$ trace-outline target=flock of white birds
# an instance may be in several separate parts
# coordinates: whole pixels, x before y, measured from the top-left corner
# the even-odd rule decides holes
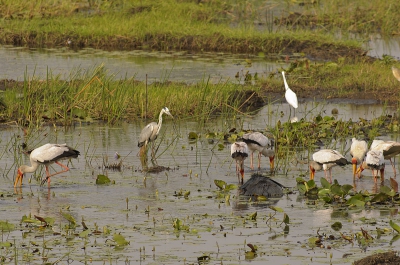
[[[340,152],[330,149],[323,149],[316,152],[312,155],[313,161],[309,162],[310,175],[310,179],[314,179],[315,171],[324,170],[326,179],[332,184],[332,167],[339,165],[344,166],[348,164],[352,164],[353,172],[353,180],[361,177],[361,172],[365,169],[371,169],[376,183],[380,173],[381,182],[384,182],[384,176],[385,160],[390,160],[395,176],[396,174],[395,167],[391,159],[395,156],[400,153],[400,143],[393,141],[373,140],[369,149],[366,141],[353,138],[350,150],[350,154],[353,158],[349,162]],[[258,150],[258,169],[260,169],[260,163],[261,155],[269,157],[271,170],[274,170],[274,158],[275,154],[274,147],[274,140],[258,132],[244,134],[240,142],[236,142],[231,145],[231,156],[236,162],[236,170],[239,182],[243,183],[244,175],[244,161],[248,156],[250,150],[250,168],[254,170],[253,161],[253,153]],[[285,72],[282,72],[283,79],[285,87],[285,99],[295,110],[298,106],[298,101],[296,95],[288,86],[285,76]],[[394,77],[400,81],[400,70],[393,66],[392,69]],[[297,123],[297,118],[295,117],[289,121]]]

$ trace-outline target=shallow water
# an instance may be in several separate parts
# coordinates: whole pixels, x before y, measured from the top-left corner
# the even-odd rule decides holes
[[[250,250],[246,243],[258,245],[258,256],[251,260],[251,264],[265,264],[272,261],[281,264],[345,264],[371,254],[376,250],[398,249],[400,243],[396,241],[389,245],[393,234],[387,234],[376,240],[365,251],[357,245],[338,239],[341,235],[330,227],[336,221],[342,221],[344,234],[359,232],[361,227],[374,235],[375,227],[390,228],[387,220],[392,219],[399,224],[398,207],[384,207],[377,209],[327,207],[321,202],[313,203],[295,192],[281,198],[257,203],[238,195],[236,190],[229,192],[231,199],[227,203],[214,184],[215,179],[223,180],[230,184],[237,184],[235,166],[230,157],[229,144],[225,143],[225,149],[219,150],[203,138],[196,142],[189,141],[187,135],[192,131],[202,133],[230,128],[231,121],[219,118],[202,126],[193,120],[172,120],[165,117],[162,130],[166,137],[159,136],[158,164],[171,169],[154,175],[141,172],[141,165],[138,155],[137,138],[144,123],[129,124],[125,123],[112,127],[99,124],[77,124],[72,128],[48,127],[31,133],[26,140],[19,128],[2,128],[2,139],[0,143],[2,154],[0,165],[3,179],[0,183],[1,220],[6,220],[18,226],[23,215],[35,215],[56,218],[52,229],[62,235],[54,234],[48,229],[43,232],[23,227],[3,236],[3,241],[15,242],[18,249],[18,264],[42,264],[41,254],[44,241],[49,249],[45,251],[48,261],[63,264],[174,264],[197,263],[197,257],[209,254],[212,264],[239,264],[248,263],[244,252]],[[30,173],[25,177],[22,189],[14,192],[13,183],[19,158],[25,163],[29,163],[27,157],[18,152],[13,152],[13,148],[24,141],[28,142],[28,148],[36,147],[48,142],[67,143],[82,152],[80,157],[71,161],[69,172],[53,177],[50,191],[33,179],[29,184]],[[320,103],[313,113],[338,108],[340,115],[347,119],[359,116],[370,119],[381,114],[383,107],[376,105],[362,105],[350,107],[346,104]],[[288,104],[276,104],[265,108],[252,118],[244,117],[244,128],[263,130],[267,124],[273,124],[274,119],[266,120],[266,113],[284,111],[283,119],[287,119]],[[294,187],[296,177],[302,174],[307,178],[307,165],[290,164],[288,172],[278,167],[274,179],[288,187]],[[83,230],[81,225],[71,232],[65,228],[68,222],[61,216],[60,211],[71,214],[79,225],[83,218],[90,231],[109,229],[111,234],[89,235],[87,239],[77,236]],[[308,239],[318,234],[335,235],[336,240],[323,242],[327,248],[311,248],[308,244]],[[352,184],[351,166],[344,168],[337,167],[333,169],[334,178],[338,176],[340,184]],[[290,217],[289,231],[284,233],[283,214],[278,212],[272,220],[267,223],[269,216],[274,213],[268,206],[272,205],[282,208]],[[367,171],[366,176],[357,182],[357,190],[374,190],[373,178]],[[115,151],[119,153],[123,161],[122,171],[105,170],[104,163],[113,164]],[[121,233],[131,244],[117,249],[110,245],[114,233]],[[317,103],[301,103],[296,116],[312,119],[312,115],[306,111]],[[115,184],[102,186],[94,184],[97,174],[106,174]],[[177,217],[189,228],[179,231],[173,229],[173,222]],[[249,161],[245,161],[245,181],[254,172],[249,169]],[[263,158],[261,172],[269,172],[268,159]],[[174,195],[182,190],[191,192],[188,198]],[[387,162],[386,177],[394,176],[391,166]],[[248,215],[258,211],[257,221],[249,220]],[[3,248],[3,256],[14,257],[13,248],[7,253]],[[397,140],[395,136],[389,135],[381,138]],[[324,173],[319,171],[316,175],[317,182]],[[376,224],[368,224],[369,219],[376,219]],[[300,156],[307,153],[297,150]],[[44,175],[43,170],[36,173]]]

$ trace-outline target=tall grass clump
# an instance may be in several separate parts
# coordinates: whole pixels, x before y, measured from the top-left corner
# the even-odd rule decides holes
[[[121,80],[115,79],[115,75],[107,73],[102,64],[89,70],[74,70],[67,80],[61,80],[59,76],[53,76],[50,71],[44,79],[26,76],[24,81],[5,91],[2,98],[4,105],[3,115],[4,119],[10,121],[14,120],[24,125],[40,125],[44,123],[60,123],[66,125],[76,122],[100,120],[111,124],[124,119],[131,120],[142,118],[153,118],[157,116],[161,108],[166,106],[172,110],[174,116],[191,117],[207,120],[213,115],[223,112],[244,111],[249,110],[249,104],[243,105],[247,95],[244,91],[251,90],[253,95],[259,89],[251,86],[226,83],[211,84],[206,80],[194,85],[188,85],[184,83],[172,83],[166,80],[162,82],[156,82],[149,84],[137,81],[132,78],[128,78]]]

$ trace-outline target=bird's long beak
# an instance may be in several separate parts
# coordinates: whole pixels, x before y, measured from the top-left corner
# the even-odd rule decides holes
[[[353,177],[355,177],[357,169],[357,161],[352,160],[353,173]]]
[[[19,170],[21,169],[18,169],[17,175],[14,183],[14,187],[21,186],[22,186],[23,173]],[[19,181],[19,186],[18,184]]]
[[[270,160],[270,170],[273,171],[274,169],[274,156],[269,158]]]
[[[315,169],[311,166],[310,167],[310,180],[314,180],[315,173]]]
[[[362,163],[359,168],[356,170],[355,174],[359,175],[358,176],[359,179],[361,177],[361,173],[364,169],[362,165]]]

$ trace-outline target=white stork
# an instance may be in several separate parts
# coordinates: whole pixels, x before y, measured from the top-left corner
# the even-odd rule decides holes
[[[365,169],[371,169],[374,179],[375,183],[377,181],[378,173],[378,169],[380,171],[381,181],[382,183],[384,180],[384,171],[385,165],[383,152],[379,150],[371,150],[367,152],[365,160],[360,166],[358,170],[357,169],[358,176],[360,179],[361,172]],[[376,175],[374,170],[377,170],[377,171]]]
[[[48,143],[31,151],[30,158],[31,166],[22,165],[18,168],[17,175],[16,179],[14,183],[14,187],[18,186],[22,186],[23,177],[25,173],[31,173],[37,170],[40,165],[44,165],[46,173],[46,178],[43,183],[47,180],[48,184],[48,187],[50,187],[50,177],[65,172],[69,171],[68,167],[59,162],[61,160],[73,158],[77,158],[80,152],[70,147],[65,144],[52,144]],[[64,170],[51,174],[49,172],[48,166],[53,163],[55,163],[61,166]]]
[[[236,172],[238,177],[238,181],[243,184],[244,174],[244,161],[248,156],[248,147],[246,143],[244,142],[234,142],[231,146],[231,157],[235,160],[236,166]],[[241,177],[241,181],[240,179],[239,174],[240,172]]]
[[[309,165],[310,171],[310,179],[314,179],[315,173],[315,171],[321,170],[323,169],[325,173],[325,177],[331,184],[332,180],[332,167],[337,165],[342,166],[349,164],[349,163],[345,157],[337,151],[336,150],[328,149],[323,149],[318,151],[313,154],[313,160],[315,161],[311,161]],[[328,176],[327,171],[329,171],[329,179]]]
[[[370,150],[375,150],[382,151],[383,153],[384,159],[389,160],[390,160],[392,166],[394,171],[394,175],[396,175],[396,170],[394,165],[391,159],[393,157],[400,153],[400,143],[398,142],[393,141],[373,140],[372,144],[371,145]]]
[[[258,169],[262,168],[260,164],[261,156],[262,155],[269,157],[270,163],[270,169],[273,170],[274,168],[274,159],[275,155],[274,146],[274,140],[269,138],[261,133],[259,132],[253,132],[251,133],[247,133],[242,136],[242,140],[247,144],[248,148],[251,152],[250,161],[250,167],[253,171],[254,167],[253,160],[253,153],[258,150]]]
[[[357,169],[357,165],[362,163],[364,160],[365,156],[368,151],[368,145],[366,141],[362,140],[357,140],[356,138],[352,138],[352,142],[350,150],[350,154],[352,157],[351,164],[352,162],[353,168],[353,179],[355,178]]]

